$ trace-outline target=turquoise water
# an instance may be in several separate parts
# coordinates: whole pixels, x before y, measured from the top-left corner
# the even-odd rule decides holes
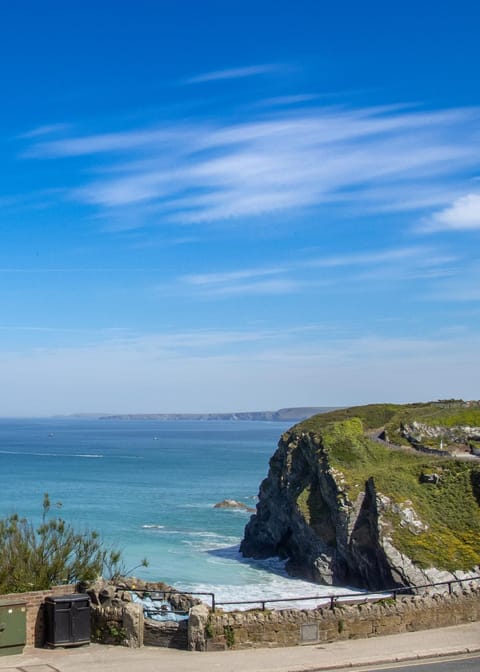
[[[254,507],[260,483],[268,472],[268,460],[273,453],[280,435],[289,425],[281,423],[254,422],[120,421],[59,419],[55,420],[0,420],[0,469],[2,484],[0,495],[0,517],[15,511],[24,516],[39,519],[43,494],[48,491],[52,503],[61,502],[58,512],[78,528],[99,530],[107,544],[114,544],[122,549],[127,569],[134,568],[146,555],[150,567],[135,570],[136,575],[146,579],[164,581],[181,589],[214,591],[218,600],[250,599],[320,593],[319,587],[289,578],[278,560],[248,561],[240,557],[238,546],[250,514],[242,511],[215,509],[213,504],[227,498],[236,499]]]

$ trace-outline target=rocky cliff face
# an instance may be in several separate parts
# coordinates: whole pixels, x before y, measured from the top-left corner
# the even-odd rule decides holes
[[[351,502],[345,489],[342,474],[331,467],[320,437],[310,434],[297,435],[287,433],[282,436],[277,450],[270,463],[269,475],[261,485],[257,512],[247,525],[241,551],[244,555],[259,558],[274,556],[288,558],[287,568],[294,574],[319,583],[363,585],[373,589],[387,588],[403,583],[403,577],[393,570],[382,543],[379,508],[373,479],[369,479],[364,492]]]
[[[421,517],[410,499],[380,491],[374,472],[369,477],[361,447],[370,444],[370,460],[376,448],[363,434],[363,427],[359,419],[361,437],[346,448],[354,451],[357,445],[363,472],[368,475],[362,482],[352,470],[342,469],[332,457],[333,451],[321,433],[289,431],[283,435],[271,460],[268,476],[261,485],[256,513],[247,525],[241,551],[245,556],[259,558],[278,556],[288,559],[287,568],[292,574],[320,583],[350,585],[376,590],[406,585],[418,585],[452,578],[456,572],[439,571],[422,563],[415,563],[395,541],[395,527],[401,530],[402,535],[428,545],[430,523]],[[480,551],[476,541],[478,553],[468,567],[475,574]],[[418,485],[416,476],[415,489],[423,496],[422,488],[435,488],[435,484]],[[418,464],[418,477],[425,466],[425,460]],[[427,497],[438,494],[430,490]],[[457,575],[464,578],[465,572],[461,571]]]
[[[472,441],[476,442],[480,441],[480,427],[475,427],[464,425],[449,427],[428,424],[416,421],[409,423],[402,424],[399,430],[399,434],[411,444],[416,445],[421,444],[426,441],[434,441],[444,446],[467,445]]]

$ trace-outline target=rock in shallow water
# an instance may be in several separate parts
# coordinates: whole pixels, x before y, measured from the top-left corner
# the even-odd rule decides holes
[[[250,507],[244,503],[236,500],[230,499],[225,499],[220,502],[216,503],[213,508],[226,509],[239,509],[244,510],[250,512],[255,512],[256,509]]]

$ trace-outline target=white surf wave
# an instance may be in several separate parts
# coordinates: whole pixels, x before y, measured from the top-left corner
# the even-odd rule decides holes
[[[34,457],[75,458],[85,458],[89,459],[94,458],[104,458],[104,454],[82,453],[73,453],[51,452],[38,452],[18,451],[0,450],[0,454],[21,455],[29,456]]]
[[[143,524],[141,527],[144,529],[164,529],[165,526],[157,524]]]
[[[186,584],[175,584],[176,589],[188,592],[205,593],[214,593],[216,603],[227,611],[242,610],[261,607],[265,601],[267,609],[313,609],[317,607],[329,605],[332,597],[342,594],[344,601],[356,595],[361,595],[363,591],[341,586],[325,586],[289,576],[285,568],[286,561],[275,557],[262,560],[251,560],[241,556],[238,544],[227,548],[217,548],[211,551],[210,561],[214,563],[238,563],[238,584],[220,584],[212,582],[193,582]],[[204,601],[209,605],[212,599],[206,596]]]
[[[284,609],[311,609],[328,606],[332,596],[343,595],[347,601],[349,596],[362,595],[357,591],[343,587],[331,587],[323,586],[296,579],[279,576],[268,581],[247,585],[220,585],[212,583],[193,583],[176,587],[187,592],[213,593],[217,604],[227,611],[238,610],[244,610],[261,607],[266,601],[266,608],[275,610]],[[210,600],[206,597],[205,601],[208,605]]]
[[[75,454],[74,457],[78,457],[90,459],[95,459],[102,458],[105,456],[102,454],[90,454],[86,453],[88,454]]]

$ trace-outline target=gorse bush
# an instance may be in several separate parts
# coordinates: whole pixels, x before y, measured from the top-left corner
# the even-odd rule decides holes
[[[120,550],[106,548],[97,531],[78,532],[60,517],[50,517],[51,505],[48,494],[45,494],[42,509],[42,521],[38,527],[28,520],[14,513],[4,519],[0,519],[0,594],[48,589],[53,585],[92,580],[102,575],[113,577],[124,574]],[[141,564],[147,564],[145,559]]]

